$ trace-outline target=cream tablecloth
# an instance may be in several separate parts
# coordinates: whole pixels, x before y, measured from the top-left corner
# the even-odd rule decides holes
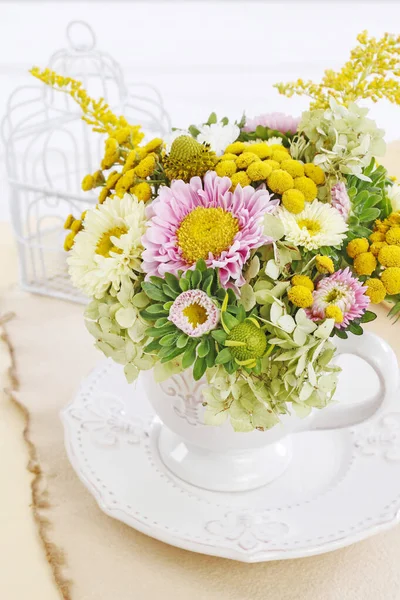
[[[16,317],[4,326],[15,349],[15,373],[20,381],[20,390],[14,394],[32,412],[28,438],[35,443],[35,448],[22,441],[27,416],[5,393],[0,396],[0,475],[2,483],[0,498],[0,598],[6,600],[51,600],[61,597],[77,600],[145,600],[155,598],[209,600],[400,600],[400,527],[343,550],[319,557],[260,565],[244,565],[221,559],[197,555],[170,547],[146,537],[103,515],[70,468],[62,446],[62,430],[57,418],[59,406],[67,402],[86,370],[100,358],[94,352],[81,322],[80,308],[66,303],[21,293],[16,288],[16,258],[9,227],[2,224],[0,231],[1,312],[14,310]],[[2,387],[13,388],[13,373],[8,372],[11,362],[7,340],[4,336],[0,347],[0,368]],[[399,328],[391,329],[383,313],[380,322],[372,325],[400,351]],[[393,173],[398,160],[393,153],[388,158]],[[34,481],[35,506],[32,506],[31,482]],[[30,457],[32,473],[24,468]],[[34,523],[33,510],[40,520]],[[63,588],[54,584],[54,575]]]

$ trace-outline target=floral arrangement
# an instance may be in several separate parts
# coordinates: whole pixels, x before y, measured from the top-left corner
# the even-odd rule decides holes
[[[141,371],[151,368],[159,381],[185,369],[191,369],[195,380],[205,377],[209,385],[204,387],[205,423],[216,426],[229,419],[235,431],[265,430],[279,423],[281,415],[293,411],[302,416],[331,403],[337,382],[334,337],[363,334],[363,324],[377,317],[370,306],[386,300],[393,303],[392,316],[400,312],[400,188],[375,159],[385,153],[384,133],[367,115],[369,110],[354,103],[357,99],[385,97],[400,104],[400,39],[389,35],[378,41],[362,33],[350,60],[338,74],[327,70],[322,83],[278,84],[278,89],[287,95],[306,93],[312,98],[311,108],[298,119],[275,113],[231,122],[212,113],[206,123],[175,130],[166,140],[154,139],[144,142],[140,127],[131,125],[122,117],[116,117],[102,99],[97,102],[88,97],[80,83],[47,70],[32,69],[34,75],[55,89],[70,94],[80,105],[87,123],[106,136],[104,156],[99,170],[83,178],[82,190],[99,189],[98,205],[80,216],[68,216],[65,226],[68,231],[65,243],[72,282],[92,299],[85,312],[86,325],[101,352],[124,366],[127,379],[133,382]]]

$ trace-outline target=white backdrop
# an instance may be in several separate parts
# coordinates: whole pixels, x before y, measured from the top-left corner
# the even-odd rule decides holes
[[[183,127],[193,122],[203,121],[213,109],[221,116],[240,117],[245,108],[249,116],[273,110],[279,110],[296,115],[308,105],[305,98],[284,99],[271,85],[278,81],[289,81],[298,77],[318,79],[325,68],[338,67],[345,61],[358,33],[365,28],[378,37],[386,31],[400,34],[400,2],[333,2],[201,1],[155,1],[127,2],[0,2],[0,116],[4,114],[7,98],[16,86],[32,82],[27,70],[34,64],[44,67],[51,52],[66,46],[65,27],[70,20],[81,19],[88,21],[96,31],[98,48],[111,53],[121,64],[129,80],[155,84],[162,94],[175,126]],[[387,132],[387,140],[400,139],[400,108],[384,102],[372,107],[372,115]],[[3,175],[0,202],[0,218],[7,218],[7,195]],[[0,148],[0,161],[4,155],[4,148]]]

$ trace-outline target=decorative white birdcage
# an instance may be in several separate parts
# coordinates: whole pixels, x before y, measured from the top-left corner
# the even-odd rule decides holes
[[[9,189],[10,212],[18,247],[21,286],[29,291],[79,302],[86,300],[73,288],[69,280],[63,243],[66,232],[62,227],[68,214],[80,215],[84,210],[97,202],[93,192],[81,192],[81,182],[84,175],[98,169],[105,137],[96,133],[82,120],[80,108],[67,94],[60,93],[38,82],[33,84],[17,88],[9,98],[6,115],[2,124],[2,135],[5,146],[5,158]],[[109,55],[96,49],[95,35],[89,25],[80,21],[73,21],[67,27],[68,48],[60,50],[52,55],[47,66],[61,74],[80,80],[90,96],[97,98],[103,97],[116,114],[123,114],[129,122],[141,125],[146,137],[163,135],[170,130],[170,121],[158,91],[148,84],[126,83],[119,64]]]

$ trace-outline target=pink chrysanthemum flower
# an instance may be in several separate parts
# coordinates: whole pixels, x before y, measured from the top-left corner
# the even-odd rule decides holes
[[[191,337],[199,337],[215,328],[219,321],[219,310],[210,298],[204,291],[197,289],[193,289],[182,293],[175,299],[169,313],[169,320],[178,328]]]
[[[263,218],[265,214],[273,212],[279,201],[271,199],[268,190],[256,190],[249,185],[242,188],[239,184],[232,193],[230,189],[232,181],[227,177],[218,177],[215,172],[211,171],[204,176],[204,187],[200,177],[193,177],[188,184],[180,180],[173,181],[170,187],[162,187],[158,197],[147,210],[149,225],[142,242],[145,249],[143,253],[143,269],[147,276],[154,275],[163,277],[166,272],[176,274],[180,270],[184,271],[193,268],[198,260],[204,259],[208,267],[218,268],[222,286],[240,286],[246,283],[241,272],[250,255],[251,250],[273,241],[263,235]]]
[[[247,119],[243,130],[247,132],[254,132],[259,125],[281,132],[285,134],[289,132],[293,134],[297,132],[300,119],[278,112],[274,112],[256,116],[256,117]]]
[[[351,209],[351,205],[346,186],[343,182],[339,182],[331,188],[331,203],[334,208],[338,211],[346,222],[347,222],[348,217]]]
[[[316,321],[326,318],[326,309],[330,306],[335,306],[340,309],[343,315],[343,319],[340,323],[336,323],[336,327],[340,329],[346,328],[353,320],[359,318],[363,315],[369,304],[370,300],[366,293],[367,288],[363,286],[359,280],[353,277],[348,266],[345,270],[340,270],[329,276],[322,279],[317,285],[313,293],[313,304],[311,308],[306,311],[309,318]]]

